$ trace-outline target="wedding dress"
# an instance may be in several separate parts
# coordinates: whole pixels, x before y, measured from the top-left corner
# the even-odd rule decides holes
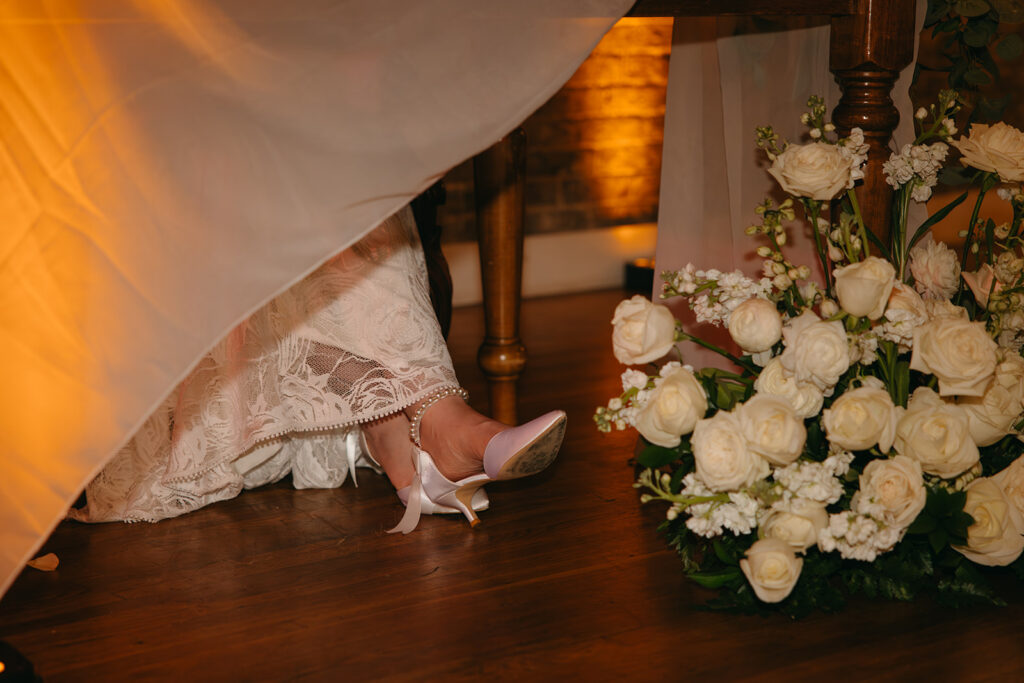
[[[371,466],[361,451],[357,425],[407,408],[440,389],[459,386],[441,331],[430,304],[425,263],[410,209],[406,207],[351,247],[335,257],[252,315],[217,344],[87,487],[88,506],[70,515],[82,521],[153,521],[179,515],[290,475],[296,488],[328,488],[340,486],[356,465]]]

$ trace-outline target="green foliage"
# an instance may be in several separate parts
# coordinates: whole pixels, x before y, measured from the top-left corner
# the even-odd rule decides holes
[[[939,554],[946,545],[966,545],[967,529],[975,520],[963,510],[966,499],[966,491],[948,491],[941,487],[929,488],[925,507],[907,530],[907,535],[918,535],[926,537],[933,552]]]

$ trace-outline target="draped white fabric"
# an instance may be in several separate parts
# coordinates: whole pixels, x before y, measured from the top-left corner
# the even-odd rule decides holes
[[[767,173],[763,153],[755,147],[755,127],[769,124],[785,139],[798,143],[806,129],[798,120],[810,95],[821,95],[831,111],[841,94],[828,68],[830,31],[828,19],[793,18],[773,20],[710,18],[675,22],[667,99],[656,260],[658,272],[677,269],[691,262],[699,268],[740,269],[751,275],[759,274],[761,262],[753,251],[759,243],[743,231],[757,219],[754,209],[767,196],[779,201],[785,197]],[[901,144],[914,140],[909,89],[914,65],[904,69],[892,95],[902,118],[894,138]],[[820,270],[810,234],[791,229],[787,253],[792,261]],[[696,325],[684,302],[673,301],[673,312],[701,335],[729,346],[728,334],[723,329]],[[710,351],[689,344],[683,349],[686,360],[698,367],[709,365],[723,367],[729,363]],[[919,3],[918,28],[923,24],[925,3]],[[916,218],[923,221],[924,207],[916,208]],[[660,279],[656,279],[654,296],[660,292]]]
[[[64,514],[70,502],[209,348],[233,326],[389,216],[451,166],[487,147],[545,101],[569,76],[631,0],[419,0],[88,0],[10,0],[0,5],[0,372],[4,385],[0,419],[0,595]]]

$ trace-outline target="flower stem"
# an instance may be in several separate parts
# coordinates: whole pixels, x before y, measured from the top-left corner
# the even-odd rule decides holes
[[[854,189],[849,189],[847,192],[858,228],[859,235],[861,240],[863,251],[865,258],[870,255],[870,246],[861,210]]]
[[[691,341],[728,359],[736,365],[750,372],[755,375],[759,375],[759,371],[754,364],[736,356],[722,348],[693,335],[687,333],[677,328],[676,341]]]
[[[961,270],[965,271],[972,241],[973,241],[974,235],[981,206],[986,193],[995,184],[990,181],[994,174],[990,173],[983,173],[982,180],[978,196],[972,211],[964,244],[961,262]]]

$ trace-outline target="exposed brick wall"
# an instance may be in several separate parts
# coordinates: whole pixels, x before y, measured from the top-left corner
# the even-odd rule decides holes
[[[523,124],[527,137],[526,234],[575,230],[656,221],[669,52],[671,44],[671,19],[624,19],[614,26],[565,86]],[[449,199],[438,215],[446,242],[475,240],[472,164],[468,161],[452,170],[445,179]]]

